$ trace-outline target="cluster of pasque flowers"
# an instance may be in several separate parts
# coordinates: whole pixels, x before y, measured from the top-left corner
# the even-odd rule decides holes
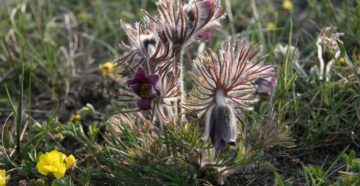
[[[182,62],[181,57],[183,49],[196,39],[208,39],[211,35],[212,29],[219,29],[221,25],[219,21],[223,16],[224,12],[220,5],[220,0],[191,1],[186,4],[181,1],[161,0],[158,3],[159,16],[153,16],[146,12],[143,23],[137,23],[133,26],[126,23],[121,24],[129,39],[129,44],[122,43],[122,47],[125,51],[123,55],[118,61],[119,64],[129,71],[126,71],[134,76],[127,82],[127,86],[122,88],[119,100],[124,101],[135,102],[138,108],[133,111],[147,110],[151,110],[151,116],[160,120],[166,120],[173,111],[168,108],[164,108],[168,105],[181,98],[184,93],[182,86]]]
[[[187,4],[182,1],[160,0],[158,4],[159,15],[153,16],[146,12],[144,21],[133,26],[126,23],[121,24],[129,39],[129,44],[121,43],[122,48],[126,51],[116,62],[124,69],[129,69],[124,71],[125,75],[132,75],[125,86],[121,87],[119,100],[134,103],[137,107],[129,111],[142,111],[149,110],[151,120],[157,119],[162,122],[179,115],[181,110],[173,108],[175,100],[182,108],[192,112],[197,112],[199,117],[206,119],[204,139],[211,137],[217,151],[224,148],[226,144],[236,145],[236,113],[238,109],[249,109],[253,103],[257,101],[255,93],[269,93],[271,89],[276,83],[274,68],[269,65],[264,65],[261,58],[257,56],[260,50],[252,46],[244,40],[234,39],[224,44],[218,53],[208,51],[194,63],[194,70],[191,74],[194,84],[194,89],[187,103],[183,100],[185,93],[183,87],[183,80],[182,76],[183,70],[182,59],[183,49],[197,39],[206,40],[210,38],[213,30],[221,28],[220,20],[224,15],[220,0],[206,0],[200,1],[190,0]]]

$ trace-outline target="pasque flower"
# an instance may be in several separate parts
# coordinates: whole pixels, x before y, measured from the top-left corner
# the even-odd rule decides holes
[[[236,145],[236,135],[237,125],[235,116],[233,108],[231,106],[227,105],[223,102],[217,103],[218,103],[214,105],[208,110],[206,120],[207,118],[206,125],[206,130],[203,139],[206,140],[210,135],[211,141],[214,145],[216,151],[222,150],[227,144],[232,146]],[[219,95],[220,97],[223,95]]]
[[[121,111],[123,113],[150,110],[150,112],[146,112],[146,117],[152,122],[158,119],[162,122],[168,121],[171,117],[170,118],[172,103],[177,100],[179,91],[177,86],[178,82],[178,75],[174,75],[173,72],[161,71],[157,74],[153,74],[149,73],[145,68],[139,67],[133,74],[133,78],[127,81],[127,86],[120,86],[119,93],[117,99],[118,101],[131,103],[127,105],[131,105],[135,102],[137,108],[128,108]]]
[[[151,16],[150,14],[146,13],[148,18],[152,20],[159,26],[159,30],[165,33],[170,40],[173,44],[173,46],[180,49],[182,46],[186,46],[192,38],[198,37],[204,39],[208,39],[211,35],[210,30],[214,29],[218,29],[222,26],[219,22],[223,15],[224,15],[224,11],[221,7],[220,0],[208,0],[198,1],[190,0],[190,3],[185,4],[181,1],[166,0],[162,0],[158,2],[158,7],[160,16],[158,17]]]
[[[50,174],[52,174],[56,179],[64,177],[66,170],[70,169],[76,162],[76,160],[74,156],[73,155],[67,156],[64,153],[54,150],[53,151],[43,154],[40,155],[38,162],[36,166],[39,173],[46,176]]]
[[[134,92],[134,93],[141,98],[137,101],[137,105],[139,109],[143,110],[147,110],[151,108],[152,100],[155,99],[156,95],[157,95],[157,91],[155,88],[156,84],[159,80],[159,76],[157,75],[147,75],[144,69],[140,67],[141,68],[138,68],[134,75],[133,79],[127,80],[127,84],[130,90]]]
[[[193,1],[186,5],[185,6],[185,10],[189,19],[190,28],[196,27],[196,22],[199,26],[196,31],[197,37],[201,39],[206,40],[210,38],[212,34],[211,30],[214,29],[220,29],[221,27],[220,20],[224,14],[224,10],[221,8],[221,4],[219,0],[205,0],[203,1],[199,1],[197,5],[196,2]],[[198,17],[198,20],[195,19]]]
[[[163,31],[159,30],[157,24],[152,22],[148,18],[144,22],[131,25],[127,23],[121,22],[122,27],[129,39],[129,44],[122,43],[121,46],[125,51],[123,55],[116,61],[120,64],[125,64],[133,69],[135,69],[139,67],[146,66],[153,71],[157,70],[157,65],[168,62],[175,54],[171,43]]]
[[[206,119],[205,129],[203,139],[207,140],[210,136],[217,151],[222,150],[227,144],[231,145],[235,145],[236,141],[236,119],[235,114],[236,109],[253,109],[252,105],[259,100],[255,95],[256,91],[267,92],[274,86],[275,71],[273,66],[263,64],[263,58],[257,56],[261,50],[252,46],[247,42],[239,39],[235,39],[225,43],[221,48],[219,52],[215,53],[209,50],[198,60],[194,64],[194,70],[191,74],[195,84],[191,95],[192,101],[185,106],[189,111],[198,112],[198,116],[201,117],[205,115]],[[270,85],[258,85],[254,82],[259,81],[268,81]]]
[[[334,61],[338,60],[341,54],[340,48],[337,41],[341,41],[339,37],[344,34],[342,33],[338,33],[334,27],[326,27],[322,29],[321,30],[316,42],[317,48],[318,57],[320,64],[320,73],[319,78],[322,79],[326,79],[326,81],[330,81],[330,72],[332,65],[336,62]]]

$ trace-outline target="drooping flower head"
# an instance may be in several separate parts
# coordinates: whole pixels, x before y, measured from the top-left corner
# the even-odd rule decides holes
[[[123,29],[127,35],[129,40],[129,45],[122,42],[121,47],[125,50],[124,53],[117,62],[120,64],[125,64],[129,66],[133,69],[140,67],[149,66],[152,71],[156,70],[158,64],[163,63],[167,61],[172,58],[175,54],[172,47],[170,42],[165,35],[165,33],[160,30],[158,30],[156,24],[147,19],[146,19],[141,23],[137,23],[133,26],[129,24],[122,22],[121,23]]]
[[[206,112],[206,123],[204,137],[205,141],[210,136],[215,145],[215,149],[220,150],[227,144],[234,145],[235,143],[236,122],[234,109],[252,109],[254,103],[258,101],[255,93],[260,87],[260,91],[267,91],[274,86],[264,88],[263,84],[259,86],[254,82],[259,79],[267,79],[274,76],[274,70],[273,66],[263,64],[263,58],[257,56],[261,50],[254,47],[244,40],[236,39],[223,44],[219,52],[215,53],[209,49],[195,64],[194,70],[191,75],[194,82],[193,91],[191,95],[193,100],[186,106],[190,111],[197,112],[199,117],[203,117]],[[274,82],[274,79],[270,79],[269,82]]]
[[[198,38],[205,40],[209,39],[211,37],[213,28],[214,29],[218,29],[217,30],[221,28],[220,20],[223,16],[224,15],[224,11],[221,7],[221,2],[218,0],[202,0],[204,1],[199,1],[197,5],[195,1],[191,1],[189,4],[185,5],[185,10],[189,19],[189,24],[190,28],[196,27],[195,22],[199,25],[196,33]],[[195,19],[198,17],[198,20]]]
[[[71,155],[67,157],[64,153],[54,150],[53,151],[43,154],[40,155],[38,162],[36,166],[39,173],[46,176],[50,174],[54,176],[56,179],[64,177],[66,170],[70,169],[76,162],[75,156]]]
[[[157,91],[155,88],[156,84],[159,80],[159,76],[157,75],[147,75],[144,69],[142,68],[138,68],[134,75],[133,79],[127,80],[127,84],[130,90],[134,92],[134,93],[141,98],[137,102],[137,106],[142,110],[147,110],[151,108],[152,100],[156,97]]]
[[[209,136],[211,140],[211,141],[214,146],[216,151],[219,151],[225,148],[226,145],[236,146],[236,132],[237,128],[236,125],[237,125],[235,116],[233,108],[231,106],[223,104],[217,104],[212,106],[207,113],[206,122],[208,126],[206,126],[205,133],[206,133],[203,138],[205,141]]]
[[[160,0],[158,4],[159,17],[152,16],[146,12],[147,17],[151,20],[154,21],[170,40],[173,44],[174,47],[180,48],[187,45],[192,38],[198,37],[204,39],[210,38],[212,29],[219,29],[222,25],[218,22],[224,14],[224,10],[221,8],[221,4],[219,0],[204,0],[199,2],[192,0],[189,3],[185,4],[181,1],[165,0]]]
[[[321,79],[325,79],[328,81],[330,78],[330,72],[331,68],[335,61],[335,60],[339,59],[340,55],[341,55],[340,48],[337,41],[341,41],[339,37],[344,34],[342,33],[338,33],[334,27],[326,27],[322,29],[321,30],[316,43],[318,51],[318,57],[320,64],[320,74],[319,78]]]
[[[258,101],[255,95],[255,93],[258,87],[255,83],[256,79],[263,78],[274,77],[275,71],[273,66],[263,64],[263,58],[258,56],[260,49],[254,47],[244,40],[237,39],[223,44],[219,52],[216,53],[210,50],[204,53],[202,57],[194,63],[194,70],[191,74],[195,84],[192,95],[196,103],[190,105],[194,110],[199,112],[200,116],[204,114],[212,105],[217,103],[217,98],[224,97],[226,103],[230,104],[236,108],[247,109],[252,109],[252,104]]]

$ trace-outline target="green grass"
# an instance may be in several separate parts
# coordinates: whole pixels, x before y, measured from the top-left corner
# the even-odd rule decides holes
[[[154,126],[143,121],[133,114],[117,114],[123,103],[118,103],[113,96],[119,82],[124,83],[126,79],[115,73],[110,76],[102,76],[98,68],[99,64],[117,59],[122,53],[119,43],[128,41],[120,26],[120,19],[129,22],[141,21],[144,9],[150,12],[156,12],[156,2],[145,0],[126,1],[122,0],[93,1],[79,0],[62,1],[58,0],[27,1],[5,0],[0,9],[0,123],[1,130],[0,147],[0,169],[5,169],[10,177],[9,185],[27,184],[32,185],[129,185],[202,185],[223,183],[227,185],[260,185],[267,183],[281,185],[359,185],[360,165],[360,83],[359,79],[360,51],[360,1],[318,1],[314,0],[294,1],[294,9],[291,13],[281,8],[282,1],[224,0],[222,5],[231,7],[232,13],[222,21],[224,27],[205,43],[207,47],[217,50],[228,37],[234,35],[248,39],[262,48],[268,62],[277,66],[278,82],[271,96],[264,95],[253,111],[244,111],[238,126],[238,145],[234,148],[227,148],[221,153],[215,154],[210,143],[200,140],[202,122],[168,123],[162,135],[158,135]],[[316,74],[310,73],[311,68],[318,65],[316,41],[320,28],[334,25],[342,34],[341,56],[347,58],[350,65],[337,60],[332,69],[333,78],[328,82],[319,80]],[[35,169],[39,154],[56,149],[67,154],[74,154],[78,161],[76,167],[61,179],[43,176]],[[280,55],[275,49],[278,43],[296,46],[300,56],[289,50]],[[194,44],[188,50],[185,60],[189,69],[198,44]],[[302,66],[308,77],[303,77],[295,68],[296,61]],[[72,123],[68,120],[73,114],[81,114],[81,120]],[[276,24],[276,30],[269,30],[265,27],[269,21]],[[189,79],[186,87],[192,87]]]

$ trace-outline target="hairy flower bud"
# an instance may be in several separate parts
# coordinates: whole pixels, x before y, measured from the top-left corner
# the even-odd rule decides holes
[[[330,78],[330,71],[332,66],[335,61],[335,60],[339,59],[341,52],[337,42],[341,39],[338,37],[344,34],[336,32],[336,28],[332,27],[326,27],[321,30],[316,43],[318,51],[318,57],[320,64],[320,72],[319,79],[323,79],[325,78],[327,82]]]
[[[204,140],[206,140],[210,137],[213,144],[214,144],[215,148],[216,151],[220,151],[224,149],[226,145],[236,145],[236,130],[237,130],[235,114],[234,113],[233,108],[227,105],[216,105],[209,109],[207,114],[206,129],[205,134],[203,137]]]
[[[141,34],[140,36],[140,40],[142,47],[144,50],[145,55],[149,56],[150,58],[153,55],[156,49],[157,42],[157,38],[149,31],[146,31],[145,34]]]

